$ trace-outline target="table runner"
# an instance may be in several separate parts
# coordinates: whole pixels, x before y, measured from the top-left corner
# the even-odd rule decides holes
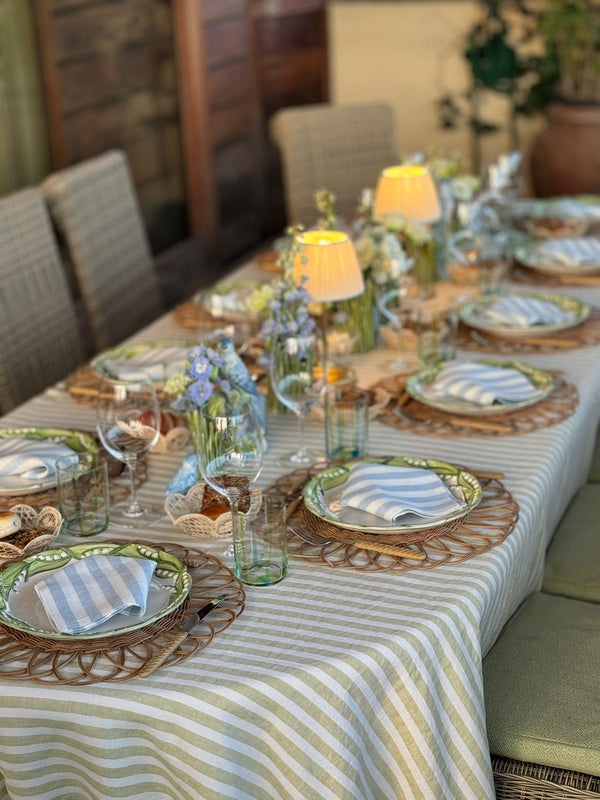
[[[450,439],[394,430],[375,422],[370,425],[370,452],[377,454],[420,455],[505,472],[504,482],[520,505],[520,518],[512,534],[499,546],[467,562],[419,573],[363,575],[345,570],[330,570],[292,558],[288,577],[275,587],[248,588],[245,613],[206,652],[145,679],[87,687],[43,687],[0,680],[1,709],[0,770],[7,788],[0,797],[48,799],[58,796],[112,800],[116,793],[138,800],[224,800],[249,798],[283,800],[435,798],[484,800],[494,798],[485,724],[480,660],[525,595],[540,586],[545,546],[566,505],[587,474],[599,412],[600,377],[599,348],[582,348],[571,352],[524,356],[536,367],[565,370],[565,378],[577,386],[581,400],[574,416],[559,425],[519,437],[516,451],[514,437]],[[90,427],[93,411],[74,402],[65,391],[55,387],[6,416],[1,423]],[[269,450],[260,483],[264,488],[282,473],[276,457],[298,444],[296,419],[282,415],[268,417]],[[177,455],[152,455],[140,498],[157,500],[182,459]],[[388,350],[353,358],[353,367],[366,387],[382,377],[381,365],[391,356]],[[181,331],[170,315],[141,332],[138,339],[181,338]],[[148,541],[190,541],[163,520],[143,533]],[[305,441],[314,448],[323,448],[323,424],[309,421]],[[219,555],[224,542],[218,541],[204,548]]]

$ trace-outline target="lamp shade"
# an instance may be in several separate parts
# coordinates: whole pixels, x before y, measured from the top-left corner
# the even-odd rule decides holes
[[[374,206],[374,213],[377,218],[383,218],[386,214],[395,213],[403,214],[410,219],[425,223],[431,223],[437,221],[441,215],[440,203],[434,180],[426,167],[418,165],[400,165],[385,168],[379,177],[375,193]]]
[[[302,248],[294,261],[294,280],[299,285],[303,277],[307,279],[304,285],[314,301],[324,302],[347,299],[361,294],[364,290],[364,282],[362,272],[352,242],[344,232],[323,230],[324,231],[308,231],[299,236],[298,241]]]

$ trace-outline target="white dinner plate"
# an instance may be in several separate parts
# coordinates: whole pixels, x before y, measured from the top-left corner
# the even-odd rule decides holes
[[[572,312],[573,319],[550,324],[538,324],[528,327],[519,327],[506,324],[491,322],[482,317],[482,312],[497,300],[498,296],[484,296],[468,303],[460,309],[460,317],[462,322],[471,327],[493,335],[508,338],[525,338],[533,336],[542,337],[580,325],[586,320],[591,312],[590,306],[581,302],[577,299],[556,294],[544,293],[536,293],[534,294],[524,294],[519,296],[551,302],[563,309]]]
[[[440,397],[431,395],[427,390],[428,386],[434,381],[445,365],[441,364],[426,368],[408,377],[405,386],[407,392],[416,400],[432,408],[454,414],[470,416],[486,416],[510,413],[534,405],[547,398],[554,391],[555,382],[553,376],[549,373],[520,362],[504,362],[492,360],[478,360],[476,363],[509,369],[516,369],[525,375],[536,387],[536,394],[525,400],[513,402],[503,402],[490,405],[482,405],[465,399],[449,396]]]
[[[101,638],[136,630],[167,615],[182,603],[191,588],[191,577],[184,564],[171,554],[148,546],[134,543],[123,544],[97,543],[52,549],[31,556],[6,568],[0,575],[0,621],[6,626],[46,638],[65,640],[83,640]],[[105,555],[152,559],[158,562],[152,578],[145,615],[138,617],[117,615],[89,631],[75,634],[59,633],[53,628],[35,591],[35,584],[73,561],[92,555]]]
[[[306,508],[321,519],[336,526],[352,530],[373,533],[398,533],[427,528],[435,527],[465,516],[480,503],[482,496],[481,486],[474,475],[454,465],[441,461],[411,457],[366,457],[326,468],[308,481],[303,490],[303,497]],[[415,514],[404,514],[400,521],[388,521],[370,513],[354,508],[339,507],[339,500],[350,473],[350,467],[355,463],[376,463],[391,466],[427,469],[436,473],[462,505],[460,509],[449,515],[434,519],[426,519]]]
[[[35,441],[61,443],[75,452],[84,453],[99,453],[99,446],[93,437],[88,434],[78,431],[53,428],[1,428],[0,433],[0,439],[20,438]],[[56,473],[54,473],[40,481],[28,481],[24,478],[21,483],[16,483],[13,477],[3,483],[3,477],[0,475],[0,497],[4,496],[15,497],[41,492],[53,488],[57,485]]]

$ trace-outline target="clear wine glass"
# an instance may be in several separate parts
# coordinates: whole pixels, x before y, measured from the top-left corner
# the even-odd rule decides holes
[[[209,409],[208,405],[200,409],[199,416],[198,462],[201,473],[206,483],[228,499],[231,509],[233,530],[237,530],[240,500],[245,492],[250,492],[262,469],[264,446],[263,431],[252,402],[245,399],[238,400],[233,404],[224,399],[222,410],[216,412]],[[229,547],[222,555],[233,556],[233,550]]]
[[[160,410],[154,384],[144,372],[127,380],[101,380],[97,405],[97,429],[101,442],[108,452],[126,465],[130,479],[130,496],[126,507],[117,506],[111,509],[110,518],[111,523],[120,527],[135,528],[145,526],[157,520],[163,514],[162,507],[149,505],[143,507],[136,498],[135,474],[137,462],[157,441],[160,431]]]
[[[415,286],[415,277],[407,273],[403,273],[397,277],[397,286],[376,299],[376,303],[378,310],[396,334],[398,342],[398,351],[397,356],[385,364],[386,369],[396,373],[409,372],[413,367],[404,359],[403,340],[403,329],[412,309],[409,303],[409,297]]]
[[[297,415],[299,423],[300,449],[279,459],[280,464],[291,467],[308,466],[323,457],[311,452],[305,444],[305,422],[310,409],[318,400],[327,382],[324,358],[324,349],[322,337],[316,333],[305,336],[290,334],[282,334],[274,338],[271,353],[269,370],[272,387],[279,400]]]

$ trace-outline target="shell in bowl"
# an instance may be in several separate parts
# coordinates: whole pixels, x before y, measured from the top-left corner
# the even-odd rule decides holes
[[[232,534],[232,517],[231,512],[227,511],[214,518],[202,512],[205,484],[197,483],[189,489],[186,494],[174,493],[168,494],[164,506],[167,514],[174,525],[190,535],[199,538],[221,538]],[[253,488],[250,493],[250,505],[244,516],[251,519],[255,516],[260,508],[262,495],[259,489]]]
[[[0,540],[0,560],[30,556],[50,548],[60,532],[62,524],[62,516],[58,510],[49,506],[37,510],[28,505],[20,504],[11,507],[9,511],[18,515],[21,521],[21,527],[19,531],[9,537]],[[28,535],[36,531],[40,532],[27,542]],[[20,545],[12,542],[25,542]]]

